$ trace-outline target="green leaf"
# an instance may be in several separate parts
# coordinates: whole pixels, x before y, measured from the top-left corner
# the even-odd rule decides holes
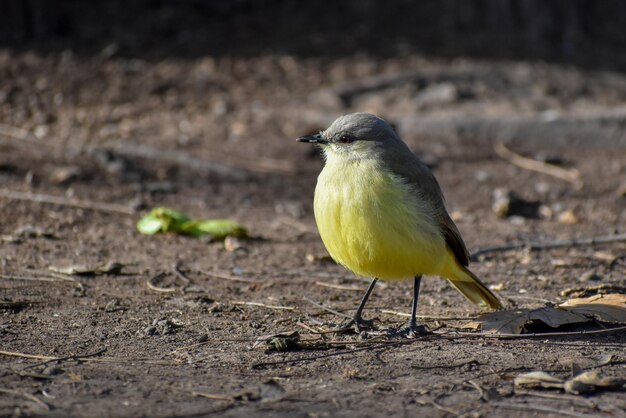
[[[226,219],[194,220],[189,219],[185,214],[165,207],[159,207],[154,209],[138,221],[136,227],[140,233],[150,235],[158,233],[172,232],[197,237],[205,235],[209,235],[218,240],[222,240],[229,236],[244,238],[248,236],[246,228],[236,222]]]
[[[188,217],[182,213],[165,207],[159,207],[154,209],[137,222],[137,228],[141,233],[150,235],[160,232],[181,232],[182,226],[189,221]]]
[[[241,237],[241,238],[249,236],[248,235],[246,228],[236,222],[226,219],[213,219],[209,220],[198,220],[186,222],[183,226],[180,232],[194,236],[210,235],[217,240],[221,240],[229,236]]]

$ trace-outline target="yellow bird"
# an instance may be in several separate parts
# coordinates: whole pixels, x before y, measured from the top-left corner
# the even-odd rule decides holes
[[[480,306],[497,309],[502,307],[501,302],[468,268],[469,254],[458,230],[446,210],[441,190],[433,174],[410,150],[385,120],[367,113],[355,113],[340,117],[326,130],[318,134],[301,137],[296,141],[320,145],[325,159],[325,165],[318,178],[314,200],[315,219],[323,242],[333,259],[358,275],[373,278],[352,319],[345,328],[353,326],[358,332],[372,321],[363,320],[362,311],[378,279],[395,280],[414,278],[414,294],[411,319],[405,333],[411,337],[423,329],[416,324],[416,312],[422,274],[444,277],[470,301]]]

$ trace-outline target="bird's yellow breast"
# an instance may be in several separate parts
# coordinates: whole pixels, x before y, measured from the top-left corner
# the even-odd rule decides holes
[[[433,218],[427,202],[421,201],[418,193],[397,176],[381,167],[375,159],[361,159],[351,160],[331,155],[327,159],[325,167],[318,178],[314,203],[315,217],[322,240],[333,259],[359,275],[390,280],[407,278],[419,274],[440,275],[446,261],[447,252],[445,242],[438,225]]]

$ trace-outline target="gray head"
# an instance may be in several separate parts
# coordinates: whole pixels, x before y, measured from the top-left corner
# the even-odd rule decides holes
[[[326,155],[339,155],[353,159],[367,158],[378,155],[388,148],[406,147],[389,124],[384,120],[374,115],[367,113],[354,113],[342,116],[335,120],[328,129],[318,134],[297,138],[299,142],[315,143],[321,145]]]

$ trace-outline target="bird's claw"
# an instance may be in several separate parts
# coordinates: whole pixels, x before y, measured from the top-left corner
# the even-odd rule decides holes
[[[394,334],[397,336],[403,336],[410,339],[431,334],[432,333],[426,326],[422,325],[418,325],[414,323],[410,323],[404,327],[397,330]]]
[[[370,330],[374,328],[374,320],[366,320],[361,317],[355,317],[343,323],[339,327],[339,331],[342,332],[354,331],[355,333],[359,334],[364,331]]]

